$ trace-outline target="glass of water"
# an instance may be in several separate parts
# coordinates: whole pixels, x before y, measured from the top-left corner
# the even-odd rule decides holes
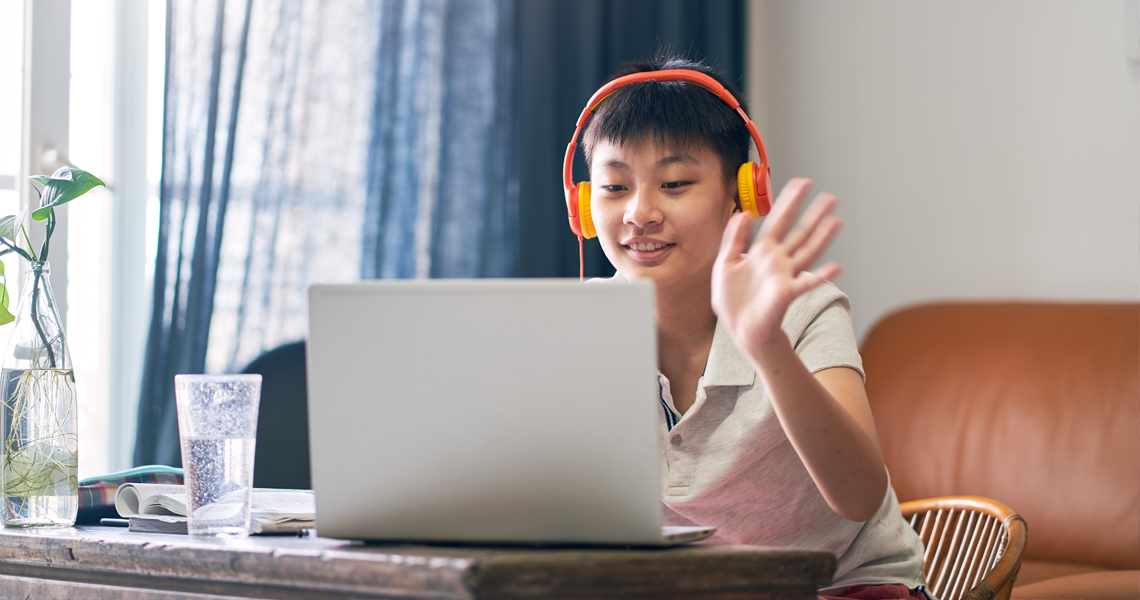
[[[212,537],[246,537],[250,528],[250,495],[252,488],[256,430],[262,375],[245,375],[175,375],[175,384],[177,412],[187,500],[188,531],[191,536]]]

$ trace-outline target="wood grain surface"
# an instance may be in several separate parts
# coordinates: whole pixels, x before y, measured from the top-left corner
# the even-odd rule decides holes
[[[222,542],[172,535],[133,533],[115,527],[79,527],[53,530],[0,529],[0,598],[163,598],[192,600],[212,598],[313,598],[566,599],[680,599],[815,598],[815,590],[829,584],[836,559],[831,552],[758,548],[747,546],[690,546],[668,549],[612,549],[380,545],[320,538],[262,537]]]

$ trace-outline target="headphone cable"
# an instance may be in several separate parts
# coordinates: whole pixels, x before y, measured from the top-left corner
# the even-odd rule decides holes
[[[578,237],[580,266],[580,282],[584,282],[584,259],[583,242],[583,238],[580,234]]]

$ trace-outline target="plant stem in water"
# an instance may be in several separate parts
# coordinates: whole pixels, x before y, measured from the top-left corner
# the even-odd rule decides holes
[[[39,270],[35,270],[33,274],[33,288],[31,296],[30,314],[32,322],[46,350],[49,360],[50,368],[55,369],[56,363],[53,351],[40,323],[38,308],[38,290],[42,274]]]

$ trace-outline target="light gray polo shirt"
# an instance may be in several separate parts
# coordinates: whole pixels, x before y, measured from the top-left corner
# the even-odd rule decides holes
[[[675,412],[667,378],[659,374],[660,387],[661,485],[665,525],[716,526],[717,532],[710,542],[832,550],[839,558],[832,586],[823,591],[834,592],[857,585],[903,584],[912,589],[924,585],[921,541],[902,517],[893,488],[889,487],[876,514],[866,522],[852,522],[834,512],[826,503],[785,434],[760,379],[747,358],[736,347],[726,330],[718,324],[705,371],[698,384],[695,404],[682,416]],[[849,367],[864,375],[853,332],[848,298],[834,285],[826,283],[792,302],[782,325],[801,360],[812,373],[831,367]]]

